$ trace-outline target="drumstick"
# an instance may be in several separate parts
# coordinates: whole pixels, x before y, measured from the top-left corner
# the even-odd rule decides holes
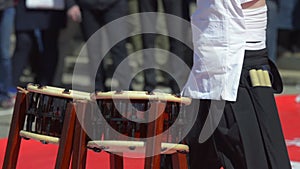
[[[267,70],[263,70],[263,73],[266,84],[266,86],[271,87],[272,85],[270,79],[269,72]]]
[[[17,90],[18,90],[26,94],[27,93],[29,92],[25,89],[21,87],[17,86]]]
[[[257,70],[256,69],[252,69],[249,71],[251,82],[253,87],[258,86],[260,86],[260,82],[257,74]]]
[[[267,86],[267,83],[266,83],[262,69],[258,69],[260,70],[257,70],[257,74],[260,82],[260,86]]]

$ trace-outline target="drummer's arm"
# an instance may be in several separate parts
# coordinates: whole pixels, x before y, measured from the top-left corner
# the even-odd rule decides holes
[[[265,0],[253,0],[249,2],[247,2],[242,4],[242,8],[244,9],[248,9],[261,7],[266,5],[266,4]]]

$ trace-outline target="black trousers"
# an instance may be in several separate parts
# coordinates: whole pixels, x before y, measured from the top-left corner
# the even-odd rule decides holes
[[[164,67],[168,67],[170,71],[166,76],[165,74],[166,80],[174,93],[179,93],[182,87],[189,72],[178,71],[178,64],[172,62],[172,58],[169,60],[167,65],[164,65]],[[192,64],[191,58],[192,54],[188,48],[179,40],[169,37],[169,52],[174,54],[185,62],[190,66]],[[162,3],[163,3],[164,13],[172,15],[183,18],[183,7],[182,0],[163,0]],[[157,85],[156,76],[156,72],[154,68],[153,69],[144,70],[144,80],[145,84],[143,89],[147,91],[152,91]],[[175,22],[166,18],[166,22],[167,30],[169,33],[173,31],[177,34],[181,34],[180,36],[184,37],[188,37],[188,33],[187,28],[183,28],[180,22]],[[149,31],[154,32],[156,28],[157,18],[145,15],[140,18],[141,22],[142,31],[149,32]],[[158,0],[139,0],[139,8],[140,12],[158,12]],[[152,49],[157,47],[155,41],[158,33],[146,33],[142,35],[143,49]],[[156,68],[155,53],[153,49],[152,51],[144,52],[143,54],[144,64],[150,65]],[[187,52],[190,56],[185,56]]]
[[[289,169],[291,168],[283,135],[274,97],[274,89],[270,87],[262,86],[252,87],[249,75],[249,70],[253,69],[265,69],[269,70],[274,88],[280,91],[281,83],[280,78],[276,69],[272,63],[267,58],[266,50],[260,50],[258,51],[246,51],[244,63],[238,92],[237,101],[233,102],[226,102],[224,112],[221,121],[211,137],[203,143],[198,143],[198,138],[201,130],[207,117],[211,101],[209,100],[200,100],[200,107],[196,122],[186,140],[190,147],[189,159],[190,161],[190,169],[218,169],[222,166],[226,169]]]
[[[58,49],[58,43],[59,29],[47,29],[45,30],[41,30],[39,35],[34,30],[22,31],[16,31],[16,45],[13,57],[12,58],[13,82],[14,85],[20,85],[19,79],[22,74],[25,67],[30,63],[33,71],[36,75],[36,83],[43,85],[53,85],[53,81],[56,70],[57,63],[58,59],[59,50]]]
[[[100,54],[107,56],[109,55],[102,52],[103,47],[109,44],[116,39],[113,39],[119,36],[118,34],[126,33],[127,23],[124,22],[122,25],[118,25],[118,28],[106,29],[107,40],[101,35],[96,33],[99,29],[104,27],[107,24],[128,14],[128,5],[127,0],[120,0],[108,8],[103,10],[93,9],[86,8],[82,7],[82,29],[85,40],[88,41],[93,35],[93,40],[90,40],[87,45],[88,49],[89,67],[91,74],[91,80],[95,81],[95,86],[96,90],[102,91],[113,90],[105,87],[105,81],[108,75],[115,73],[114,71],[119,64],[127,57],[126,40],[120,41],[109,50],[109,53],[112,58],[113,62],[113,68],[112,72],[108,72],[108,70],[104,68],[104,63],[102,59]],[[127,78],[131,71],[130,71],[129,65],[121,72],[117,72],[122,75],[119,75],[120,79],[116,79],[119,81],[119,88],[123,89],[131,88],[125,85],[128,79]],[[93,76],[94,70],[98,70],[96,76],[97,77]],[[98,60],[102,60],[101,64],[97,66]]]

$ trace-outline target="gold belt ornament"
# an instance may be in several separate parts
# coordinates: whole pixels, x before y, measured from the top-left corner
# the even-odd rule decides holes
[[[253,69],[252,68],[249,72],[251,81],[253,87],[259,86],[272,87],[272,86],[269,74],[267,70],[257,69],[259,70]]]

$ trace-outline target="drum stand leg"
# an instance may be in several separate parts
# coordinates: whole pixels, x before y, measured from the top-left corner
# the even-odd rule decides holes
[[[67,169],[69,168],[72,151],[73,139],[75,124],[76,114],[74,104],[70,103],[68,103],[65,115],[65,117],[62,132],[59,145],[58,153],[57,155],[55,169]]]
[[[162,140],[160,136],[157,136],[163,132],[163,123],[164,119],[162,113],[164,111],[165,105],[164,103],[152,103],[151,107],[149,111],[149,119],[157,119],[152,122],[150,122],[147,126],[147,138],[150,138],[155,137],[155,139],[150,139],[150,140],[146,142],[146,154],[144,169],[160,169],[160,164],[161,142]]]
[[[75,126],[75,130],[73,142],[73,150],[72,163],[71,168],[74,169],[85,169],[86,165],[87,149],[87,135],[83,128],[82,127],[78,119],[76,118]],[[83,117],[86,112],[86,103],[79,103],[75,106],[77,106],[77,115],[81,117]]]
[[[186,154],[185,154],[178,152],[174,154],[172,154],[172,163],[173,169],[188,169]]]
[[[26,94],[23,92],[18,92],[16,98],[11,124],[8,139],[6,151],[4,160],[3,165],[3,169],[15,169],[16,167],[19,153],[21,141],[21,136],[20,138],[19,133],[23,128],[25,122],[26,112]]]
[[[110,153],[110,168],[113,169],[123,169],[123,163],[124,165],[123,161],[124,162],[123,158],[123,154],[120,154],[118,155],[114,153]]]

